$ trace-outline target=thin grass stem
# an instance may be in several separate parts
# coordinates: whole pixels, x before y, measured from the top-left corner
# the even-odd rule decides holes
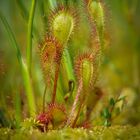
[[[1,13],[0,11],[0,18],[6,30],[10,40],[13,47],[16,51],[17,58],[20,65],[22,76],[25,89],[28,103],[29,108],[30,116],[34,116],[36,112],[35,102],[33,92],[31,81],[30,76],[28,71],[27,66],[23,60],[20,50],[14,35],[12,31],[10,26],[5,18]]]
[[[30,75],[31,74],[31,70],[32,60],[32,38],[33,26],[33,22],[35,10],[36,0],[32,0],[31,9],[30,10],[28,22],[28,26],[27,39],[27,64]]]

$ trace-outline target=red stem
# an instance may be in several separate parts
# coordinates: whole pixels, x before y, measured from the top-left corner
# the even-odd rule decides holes
[[[45,111],[45,99],[47,88],[46,84],[45,87],[43,97],[43,114]]]
[[[76,97],[75,98],[74,103],[73,103],[71,112],[68,120],[67,121],[67,126],[70,125],[70,124],[73,119],[75,110],[76,110],[76,107],[80,97],[81,92],[83,85],[82,84],[82,80],[80,80],[78,88]]]
[[[72,125],[72,128],[74,128],[76,124],[78,118],[83,104],[83,99],[80,103],[80,105],[76,116]]]

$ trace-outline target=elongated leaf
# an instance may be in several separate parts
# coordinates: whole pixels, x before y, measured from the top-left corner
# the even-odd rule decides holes
[[[3,16],[0,11],[0,18],[6,30],[8,35],[13,47],[16,51],[17,58],[20,65],[21,71],[22,73],[23,81],[25,88],[27,96],[28,103],[29,107],[30,115],[33,116],[35,115],[35,111],[36,111],[34,98],[33,94],[33,90],[32,87],[29,73],[27,69],[27,65],[25,64],[21,55],[21,53],[18,45],[14,35],[11,29],[11,28],[8,23],[4,16]]]

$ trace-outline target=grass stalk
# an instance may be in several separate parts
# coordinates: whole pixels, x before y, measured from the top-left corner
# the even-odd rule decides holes
[[[74,75],[73,66],[72,65],[72,61],[69,53],[67,49],[64,49],[63,62],[66,73],[67,77],[68,75],[68,80],[71,80],[75,82],[76,81]],[[71,98],[74,99],[75,95],[76,94],[72,94]]]
[[[0,13],[0,18],[6,30],[12,45],[16,51],[17,58],[21,69],[22,76],[25,89],[28,103],[29,108],[30,116],[34,116],[36,111],[35,104],[35,102],[33,92],[30,76],[28,71],[27,66],[24,62],[22,56],[18,45],[14,35],[12,31],[10,26],[4,16]]]
[[[31,70],[32,60],[32,38],[33,26],[33,22],[35,10],[36,0],[32,0],[31,9],[30,10],[28,22],[28,26],[27,39],[27,64],[30,75],[31,74]]]
[[[74,71],[73,70],[72,61],[68,50],[66,48],[64,51],[64,57],[63,55],[64,59],[64,63],[68,77],[68,79],[73,80],[75,83]]]

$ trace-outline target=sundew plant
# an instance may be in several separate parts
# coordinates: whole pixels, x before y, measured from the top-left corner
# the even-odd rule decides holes
[[[16,0],[13,2],[2,2],[2,5],[8,4],[8,6],[13,8],[14,13],[11,20],[5,15],[8,15],[4,7],[1,7],[0,12],[0,16],[2,31],[8,47],[0,50],[1,57],[0,62],[0,69],[1,79],[0,84],[2,85],[0,99],[1,97],[0,116],[0,127],[17,130],[29,132],[33,131],[49,133],[54,130],[62,130],[67,131],[67,129],[73,130],[74,128],[79,129],[83,128],[90,130],[98,126],[102,129],[108,129],[114,126],[119,125],[135,124],[139,121],[138,117],[126,117],[129,111],[135,106],[137,106],[134,112],[139,112],[139,105],[137,102],[137,97],[139,97],[139,78],[137,78],[139,74],[138,70],[139,56],[137,52],[138,36],[133,30],[134,24],[130,21],[127,21],[131,24],[126,26],[133,34],[133,40],[135,47],[132,57],[134,58],[133,62],[134,76],[133,74],[134,82],[134,86],[130,86],[131,81],[127,74],[117,66],[117,62],[110,60],[114,57],[110,53],[114,54],[115,58],[117,57],[114,50],[110,47],[117,42],[116,35],[113,30],[112,26],[114,18],[111,13],[115,11],[111,11],[110,5],[116,5],[116,8],[119,4],[124,7],[124,11],[127,20],[137,16],[136,14],[138,2],[118,2],[114,3],[107,0],[38,0],[31,0],[27,2],[20,0]],[[6,55],[3,56],[7,48],[9,49]],[[8,64],[9,71],[7,74],[7,65],[4,63]],[[111,73],[114,73],[114,80],[112,77]],[[120,54],[121,50],[120,50],[115,52]],[[116,26],[115,31],[119,34]],[[131,14],[129,15],[129,9],[131,10]],[[22,32],[19,37],[18,32]],[[116,16],[120,21],[122,20]],[[119,25],[124,24],[120,22]],[[3,60],[5,57],[7,60]]]

